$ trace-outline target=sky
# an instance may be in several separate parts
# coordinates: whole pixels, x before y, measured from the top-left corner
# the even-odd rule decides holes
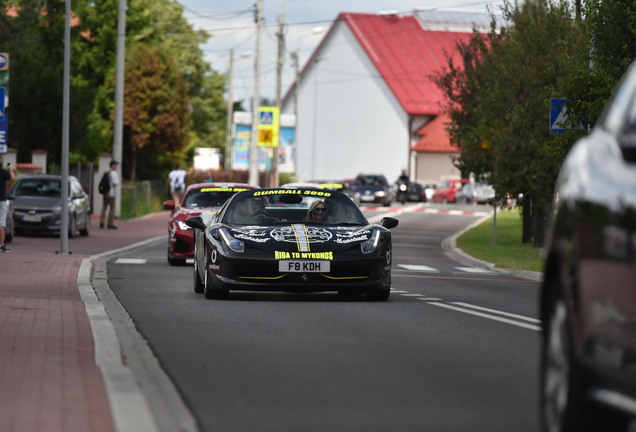
[[[290,57],[291,52],[299,50],[301,68],[325,35],[333,22],[341,12],[377,13],[388,10],[396,11],[400,14],[411,14],[416,9],[427,9],[486,12],[489,6],[493,12],[500,12],[503,0],[341,0],[263,0],[264,27],[261,36],[261,64],[260,97],[274,101],[276,90],[277,34],[279,14],[283,14],[285,25],[285,59],[282,76],[282,98],[295,79],[293,64]],[[222,74],[227,74],[229,70],[230,49],[234,51],[233,86],[234,101],[243,101],[243,106],[248,112],[254,90],[254,73],[256,45],[256,25],[254,21],[255,0],[177,0],[184,8],[184,16],[197,29],[204,29],[212,35],[209,41],[201,47],[212,68]]]

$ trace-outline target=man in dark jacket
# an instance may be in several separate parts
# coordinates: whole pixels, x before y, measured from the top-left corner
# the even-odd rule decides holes
[[[3,159],[0,153],[0,252],[9,252],[9,248],[6,247],[5,242],[5,228],[8,209],[7,192],[7,181],[11,182],[15,180],[15,174],[10,164],[8,164],[6,169],[2,169]]]

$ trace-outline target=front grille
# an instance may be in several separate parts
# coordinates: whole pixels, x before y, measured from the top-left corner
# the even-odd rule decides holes
[[[31,209],[15,208],[14,213],[34,214],[40,214],[38,215],[48,214],[52,214],[51,210],[45,209],[33,210]],[[35,212],[33,213],[28,213],[30,212]]]
[[[191,248],[191,245],[182,240],[177,238],[177,240],[174,246],[174,252],[179,253],[185,253],[190,252]]]
[[[371,274],[373,270],[373,264],[368,264],[337,262],[331,262],[331,271],[328,273],[304,273],[300,272],[286,273],[279,272],[278,267],[278,261],[259,261],[255,262],[242,262],[238,263],[233,267],[238,278],[247,282],[266,282],[270,284],[352,284],[365,282]]]

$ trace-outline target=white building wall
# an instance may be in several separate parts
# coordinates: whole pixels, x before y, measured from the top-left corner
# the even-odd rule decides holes
[[[345,23],[338,23],[306,69],[299,88],[297,135],[297,174],[302,180],[351,178],[360,173],[383,173],[392,183],[409,164],[408,117]],[[283,107],[285,113],[293,113],[293,97],[289,97]]]
[[[442,179],[452,177],[457,178],[461,176],[461,171],[454,166],[452,158],[459,155],[456,153],[439,153],[419,152],[417,155],[416,182],[421,183],[436,183]]]

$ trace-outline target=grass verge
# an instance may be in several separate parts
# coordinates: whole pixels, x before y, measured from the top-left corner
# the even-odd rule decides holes
[[[458,237],[456,243],[458,247],[468,254],[478,259],[495,264],[499,268],[513,270],[543,271],[543,260],[541,256],[541,249],[530,244],[522,244],[522,222],[520,213],[517,209],[508,210],[497,210],[496,245],[493,247],[493,218],[491,217],[472,229]]]

